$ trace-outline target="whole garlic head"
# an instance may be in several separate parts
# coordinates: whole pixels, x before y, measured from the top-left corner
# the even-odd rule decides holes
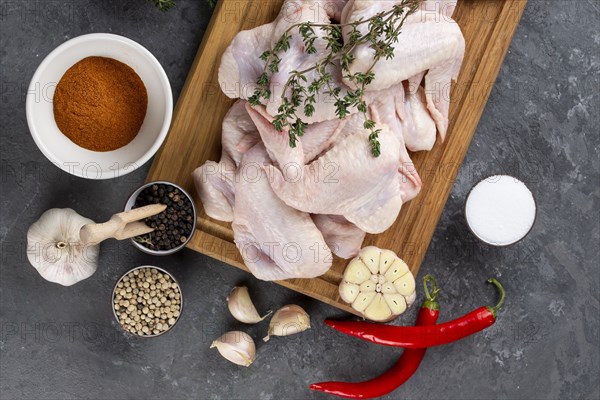
[[[373,246],[369,246],[362,249],[357,256],[348,264],[339,288],[340,296],[345,302],[349,303],[367,319],[381,322],[390,320],[403,313],[415,300],[416,295],[415,288],[415,280],[406,263],[402,260],[391,250],[384,250]]]
[[[71,209],[50,209],[43,213],[39,220],[31,225],[27,234],[27,254],[29,262],[40,274],[46,280],[60,284],[64,286],[69,286],[89,277],[96,271],[99,250],[99,246],[95,244],[80,244],[80,231],[82,226],[95,222],[87,218],[83,217]]]

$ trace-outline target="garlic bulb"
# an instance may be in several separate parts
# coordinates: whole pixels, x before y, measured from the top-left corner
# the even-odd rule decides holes
[[[253,339],[246,333],[239,331],[231,331],[224,334],[211,343],[210,349],[216,347],[220,354],[229,361],[238,365],[247,366],[251,365],[255,358],[256,351]]]
[[[416,297],[415,286],[415,280],[406,263],[402,260],[391,250],[383,250],[373,246],[369,246],[362,249],[356,258],[351,261],[344,272],[343,280],[339,288],[340,296],[346,303],[351,303],[353,308],[363,314],[365,318],[375,321],[388,321],[403,313],[408,307],[414,303]]]
[[[43,213],[39,219],[30,226],[27,235],[27,254],[29,262],[40,274],[45,279],[65,286],[69,286],[89,277],[96,271],[99,249],[98,245],[85,245],[80,242],[80,231],[82,226],[95,222],[78,214],[73,209],[50,209]]]
[[[297,305],[286,305],[278,310],[273,316],[269,324],[268,335],[263,339],[265,342],[269,340],[271,335],[276,336],[286,336],[302,332],[310,328],[310,318],[304,309]]]
[[[228,308],[234,318],[239,321],[248,324],[254,324],[259,322],[272,313],[268,312],[265,316],[261,317],[257,311],[250,297],[248,287],[242,286],[240,287],[234,287],[231,292],[228,298]]]

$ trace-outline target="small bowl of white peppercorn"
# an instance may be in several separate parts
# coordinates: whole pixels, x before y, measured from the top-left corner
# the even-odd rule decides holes
[[[154,337],[159,336],[171,330],[178,321],[182,312],[183,298],[179,284],[171,274],[164,269],[153,266],[139,266],[125,273],[118,281],[113,290],[112,303],[112,309],[115,317],[120,326],[128,333],[141,337]]]

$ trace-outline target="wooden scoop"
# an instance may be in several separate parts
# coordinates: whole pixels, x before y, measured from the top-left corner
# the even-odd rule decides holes
[[[140,220],[144,219],[162,212],[168,207],[163,204],[152,204],[146,206],[115,214],[106,223],[92,224],[87,224],[82,227],[80,231],[80,239],[82,243],[99,243],[109,238],[114,238],[118,240],[122,240],[152,232],[154,229],[150,227]]]

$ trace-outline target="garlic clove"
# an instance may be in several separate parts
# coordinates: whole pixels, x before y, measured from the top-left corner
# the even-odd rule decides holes
[[[233,363],[238,365],[247,366],[251,365],[255,358],[256,350],[254,340],[249,335],[244,332],[238,331],[231,331],[224,334],[214,341],[211,344],[210,348],[216,348],[223,357]]]
[[[405,297],[400,294],[396,293],[389,293],[382,296],[393,313],[397,315],[401,314],[405,312],[408,306]]]
[[[357,297],[355,301],[352,303],[352,307],[355,309],[360,312],[364,312],[364,311],[374,299],[377,292],[367,292],[365,293],[361,292]]]
[[[407,273],[393,282],[395,288],[396,288],[397,292],[405,296],[409,295],[415,291],[415,279],[411,273]]]
[[[401,260],[398,257],[395,262],[391,265],[385,274],[386,281],[393,282],[397,279],[405,275],[410,273],[408,266]]]
[[[254,324],[260,322],[272,313],[268,312],[265,316],[261,317],[257,311],[250,297],[248,287],[242,286],[240,287],[234,287],[230,293],[228,299],[228,307],[230,312],[235,319],[246,324]]]
[[[348,303],[352,303],[356,298],[360,292],[360,289],[358,285],[347,282],[343,282],[340,286],[340,296],[344,301]]]
[[[379,266],[380,254],[381,250],[374,246],[368,246],[364,248],[359,251],[359,257],[371,272],[373,274],[377,274],[379,270]]]
[[[394,252],[390,250],[382,250],[381,252],[379,264],[379,274],[380,274],[384,275],[390,267],[398,257],[395,252]]]
[[[369,270],[361,260],[356,257],[348,266],[344,274],[344,280],[351,283],[359,284],[363,282],[371,276],[371,272]]]
[[[377,293],[372,301],[369,305],[365,310],[364,313],[365,318],[378,321],[383,321],[387,320],[392,317],[392,312],[390,308],[384,299],[382,293]]]
[[[80,244],[80,231],[83,226],[95,222],[80,215],[73,210],[67,209],[50,209],[43,213],[37,221],[31,225],[27,233],[27,256],[30,263],[39,273],[46,280],[66,286],[70,286],[93,275],[97,269],[99,249],[98,244]]]
[[[361,292],[375,292],[376,290],[377,284],[374,282],[370,280],[367,280],[360,285],[359,288]]]
[[[386,282],[381,285],[381,293],[386,294],[390,294],[397,293],[397,291],[392,282]]]
[[[271,336],[286,336],[302,332],[310,328],[310,318],[304,309],[297,305],[286,305],[275,312],[269,324],[268,335],[263,339],[265,342],[269,340]]]

